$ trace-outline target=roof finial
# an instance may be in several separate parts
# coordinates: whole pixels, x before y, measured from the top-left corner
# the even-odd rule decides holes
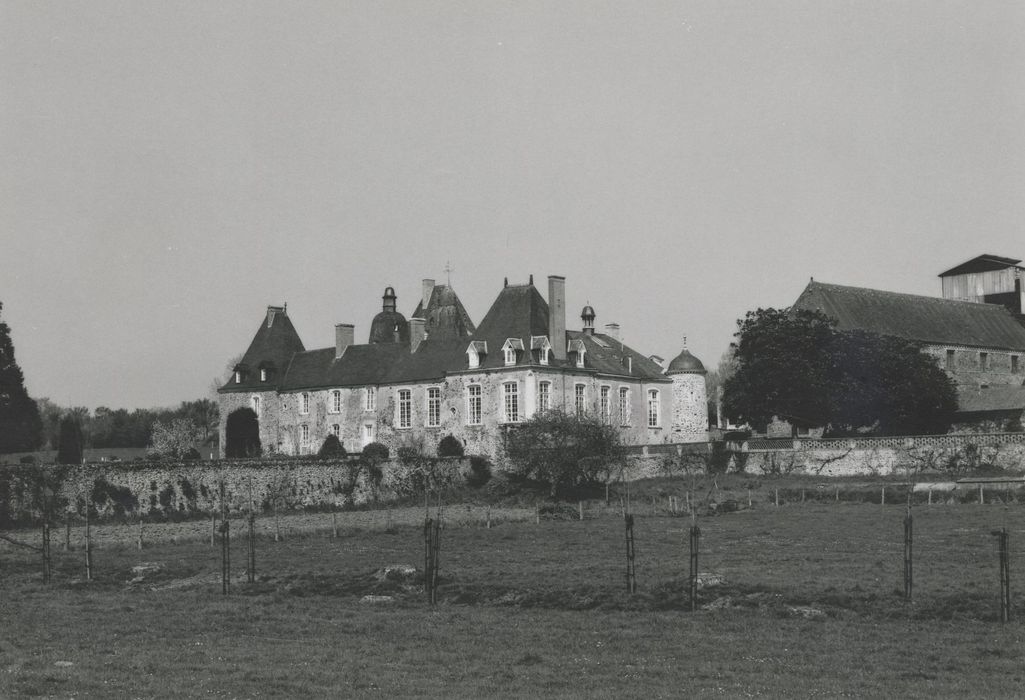
[[[685,334],[683,337],[683,349],[686,350],[687,348],[687,337]]]
[[[504,280],[504,287],[508,287],[508,277],[505,277]]]
[[[529,283],[532,287],[533,285],[533,277],[532,272],[529,276]]]
[[[446,261],[446,266],[445,264],[444,271],[446,272],[447,280],[447,285],[451,288],[451,273],[455,270],[451,266],[449,261]]]

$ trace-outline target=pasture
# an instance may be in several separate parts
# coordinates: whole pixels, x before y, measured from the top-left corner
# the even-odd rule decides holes
[[[482,508],[448,507],[441,539],[439,605],[427,606],[419,582],[381,576],[381,569],[394,563],[423,567],[423,509],[410,508],[339,515],[336,539],[330,513],[282,516],[280,542],[272,518],[260,518],[255,583],[247,583],[244,520],[233,520],[231,593],[221,595],[221,549],[209,543],[209,522],[146,524],[144,550],[137,550],[135,527],[106,525],[93,556],[94,581],[83,581],[80,528],[73,531],[73,552],[60,551],[61,533],[54,531],[54,581],[43,585],[38,553],[0,543],[0,696],[141,696],[558,697],[801,696],[1016,697],[1025,681],[1021,583],[1025,584],[1025,509],[1019,505],[956,503],[914,507],[914,589],[911,603],[903,600],[903,506],[812,502],[775,507],[763,502],[740,512],[700,518],[699,569],[725,580],[699,591],[700,610],[690,613],[687,595],[689,517],[635,507],[637,594],[626,594],[624,522],[617,508],[591,503],[582,522],[570,506],[537,524],[533,508],[492,509],[492,528],[485,528]],[[998,622],[999,586],[994,528],[1009,530],[1013,616],[1008,624]],[[160,567],[140,576],[131,569],[144,561]],[[38,531],[18,531],[13,537],[38,543]],[[365,595],[392,596],[391,602],[362,603]]]

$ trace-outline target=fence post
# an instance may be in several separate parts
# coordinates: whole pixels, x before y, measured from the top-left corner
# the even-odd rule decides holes
[[[540,524],[540,505],[539,501],[535,501],[535,524]]]
[[[227,595],[230,589],[230,520],[228,516],[228,510],[225,495],[225,486],[223,480],[219,484],[219,490],[221,509],[221,521],[222,569],[222,594]]]
[[[904,521],[904,595],[905,601],[910,602],[912,599],[913,583],[913,518],[910,506],[909,505]]]
[[[65,528],[64,551],[71,551],[72,547],[71,542],[71,530],[70,513],[66,511],[65,514]]]
[[[90,511],[90,504],[86,500],[85,513],[85,570],[86,580],[92,580],[92,557],[91,534]]]
[[[251,509],[248,518],[248,551],[247,574],[247,579],[249,583],[255,583],[256,554],[255,537],[256,532],[255,525],[255,514]]]
[[[1009,558],[1008,553],[1008,533],[1006,527],[992,531],[992,534],[998,538],[999,562],[1000,594],[1000,622],[1005,623],[1010,622],[1010,609],[1011,605],[1010,586]]]
[[[886,489],[885,485],[881,487],[881,499],[880,504],[881,506],[885,505],[885,497]]]
[[[748,508],[752,508],[752,500],[751,491],[749,487],[747,490],[747,500]]]
[[[583,503],[582,501],[578,501],[578,510],[579,520],[582,521],[584,520],[584,508]]]
[[[338,538],[337,513],[333,508],[332,510],[332,537],[336,539]]]
[[[216,510],[212,510],[211,515],[210,545],[212,547],[216,546],[217,520],[217,514]]]
[[[928,488],[927,495],[927,505],[931,506],[932,504],[932,485],[930,484]]]
[[[835,487],[835,502],[839,503],[839,487]]]
[[[635,560],[634,537],[633,527],[634,523],[634,518],[632,514],[627,514],[624,518],[625,525],[626,547],[627,563],[626,574],[627,592],[632,595],[636,593]]]
[[[777,486],[775,489],[775,506],[779,508],[779,490]]]
[[[689,544],[690,551],[689,552],[690,573],[689,580],[689,594],[691,611],[695,612],[697,608],[697,601],[698,579],[699,575],[698,566],[698,558],[700,535],[700,528],[696,525],[696,521],[692,521],[692,525],[690,529]]]
[[[981,482],[979,485],[979,503],[980,505],[984,504],[984,486]]]
[[[51,571],[50,544],[50,524],[48,519],[44,517],[42,528],[42,546],[41,546],[43,569],[43,583],[47,584],[51,582]]]
[[[275,523],[275,542],[279,542],[281,540],[280,527],[280,521],[279,514],[277,506],[277,498],[275,497],[273,504],[273,512]]]
[[[137,545],[139,550],[143,550],[143,522],[141,512],[138,517],[139,518],[138,522]]]

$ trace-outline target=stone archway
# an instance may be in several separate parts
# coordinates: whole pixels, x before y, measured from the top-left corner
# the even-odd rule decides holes
[[[255,457],[261,455],[261,446],[259,434],[259,421],[255,412],[249,408],[239,408],[228,415],[226,423],[225,454],[226,458],[249,457]]]

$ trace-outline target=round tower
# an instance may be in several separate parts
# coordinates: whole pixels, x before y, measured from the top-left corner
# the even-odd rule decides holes
[[[706,386],[705,381],[706,371],[701,361],[688,351],[686,337],[684,337],[683,348],[679,355],[671,361],[666,371],[673,383],[672,421],[670,430],[671,442],[703,442],[707,440],[708,423]]]

